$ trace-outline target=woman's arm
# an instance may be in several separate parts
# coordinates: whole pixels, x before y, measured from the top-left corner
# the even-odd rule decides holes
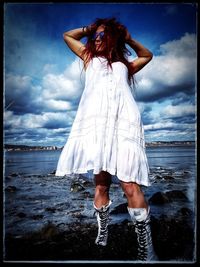
[[[84,60],[84,58],[82,54],[83,50],[85,49],[85,45],[79,40],[87,35],[88,31],[88,27],[82,27],[84,28],[79,28],[68,31],[63,34],[63,37],[65,42],[72,51],[83,60]]]
[[[132,38],[130,34],[127,31],[126,42],[133,50],[134,50],[138,57],[130,63],[130,65],[132,69],[132,74],[134,74],[140,70],[149,62],[150,62],[153,57],[153,55],[151,51],[150,51],[140,43]]]

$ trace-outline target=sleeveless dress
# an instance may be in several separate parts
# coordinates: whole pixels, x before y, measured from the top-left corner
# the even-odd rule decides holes
[[[132,94],[128,81],[128,70],[125,64],[121,62],[116,62],[112,63],[112,68],[109,67],[105,58],[101,57],[94,57],[89,63],[85,75],[85,87],[82,94],[77,112],[67,141],[63,148],[59,158],[55,175],[62,176],[72,174],[83,174],[91,171],[95,174],[99,174],[102,170],[106,171],[115,176],[120,180],[126,182],[135,182],[141,185],[150,186],[149,173],[149,168],[145,150],[144,130],[139,110]]]

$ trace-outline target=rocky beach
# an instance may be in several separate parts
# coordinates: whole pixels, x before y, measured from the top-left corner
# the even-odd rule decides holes
[[[49,164],[53,171],[46,173],[43,161],[44,170],[39,173],[30,172],[26,166],[17,173],[10,165],[17,167],[18,162],[10,156],[7,162],[9,166],[4,179],[4,218],[3,222],[4,234],[3,246],[5,263],[35,262],[88,263],[96,262],[132,263],[136,262],[137,250],[137,241],[134,226],[127,211],[127,202],[119,183],[115,176],[110,189],[110,196],[111,200],[108,243],[106,247],[100,248],[94,244],[97,233],[97,223],[93,208],[94,186],[93,180],[83,175],[56,177],[52,162],[56,162],[54,158]],[[153,186],[142,188],[151,208],[151,226],[153,243],[158,259],[157,263],[193,263],[196,259],[196,205],[195,172],[194,167],[188,158],[180,159],[178,164],[167,164],[173,160],[170,156],[165,158],[165,164],[160,164],[161,158],[156,158],[153,152],[150,158],[150,178]]]
[[[44,175],[37,178],[41,182],[37,184],[41,189],[41,196],[36,196],[33,194],[24,194],[23,190],[15,185],[15,180],[19,185],[19,180],[30,180],[29,187],[31,187],[31,180],[36,183],[36,177],[31,176],[29,177],[14,173],[6,178],[7,184],[6,188],[5,233],[5,238],[4,245],[6,261],[122,261],[135,261],[137,253],[137,242],[134,227],[128,216],[126,200],[122,192],[119,184],[114,183],[111,188],[111,198],[113,201],[110,216],[108,247],[99,249],[94,243],[97,232],[97,227],[96,220],[92,206],[93,196],[93,183],[86,180],[81,176],[74,179],[70,179],[66,177],[60,178],[54,176],[54,174]],[[184,190],[177,190],[172,188],[164,192],[158,191],[148,198],[152,211],[151,224],[154,247],[160,261],[177,261],[189,262],[194,260],[195,244],[195,211],[191,207],[190,202]],[[155,180],[153,186],[160,182],[170,184],[169,180],[174,180],[174,176],[167,174],[161,175],[163,170],[159,170],[160,175],[154,173]],[[54,195],[52,191],[59,192],[55,187],[54,183],[60,187],[60,194]],[[182,174],[181,179],[185,178],[190,174],[186,172]],[[31,189],[26,187],[25,191],[27,192]],[[20,205],[20,200],[24,205]],[[67,196],[62,197],[63,193]],[[53,182],[50,186],[50,180]],[[55,182],[59,179],[59,183]]]

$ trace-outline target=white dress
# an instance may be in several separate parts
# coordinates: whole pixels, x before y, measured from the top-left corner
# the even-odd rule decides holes
[[[116,62],[112,63],[112,70],[107,64],[107,60],[102,57],[95,57],[90,62],[86,70],[85,82],[85,86],[71,131],[67,141],[63,148],[57,165],[56,176],[62,176],[72,174],[83,174],[92,170],[94,175],[103,170],[108,172],[124,182],[135,182],[141,185],[150,186],[149,173],[149,168],[145,150],[144,130],[139,110],[131,91],[128,81],[128,68],[121,62]]]

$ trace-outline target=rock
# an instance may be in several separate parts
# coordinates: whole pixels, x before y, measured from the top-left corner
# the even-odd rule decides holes
[[[89,193],[91,192],[86,191],[82,193],[82,197],[85,199],[86,198],[94,198],[94,194]]]
[[[166,180],[171,180],[175,178],[169,175],[166,175],[162,177]]]
[[[155,250],[161,261],[172,260],[178,260],[182,261],[189,260],[193,260],[194,250],[194,230],[192,226],[185,220],[175,217],[170,218],[162,216],[158,219],[153,218],[153,215],[151,219],[152,231],[152,237]]]
[[[33,215],[30,217],[34,220],[36,220],[43,219],[44,215],[40,214],[35,214],[37,215]]]
[[[59,231],[57,227],[53,223],[49,223],[43,227],[38,233],[41,239],[45,239],[49,240],[53,238],[59,234]]]
[[[189,217],[193,215],[193,212],[188,208],[184,207],[180,209],[177,213],[177,215],[188,216]]]
[[[111,214],[128,213],[126,212],[128,212],[127,209],[127,203],[122,203],[124,204],[121,204],[114,208],[110,213]]]
[[[94,244],[98,229],[96,224],[73,223],[69,225],[69,230],[59,231],[57,226],[50,222],[39,231],[20,238],[16,238],[11,235],[6,235],[5,240],[6,256],[6,260],[24,260],[28,261],[33,260],[51,260],[55,261],[70,260],[75,261],[79,260],[83,261],[103,261],[107,260],[118,261],[135,261],[137,254],[137,236],[135,232],[134,224],[130,224],[127,220],[120,224],[109,225],[108,245],[105,247],[99,247]],[[161,216],[157,219],[152,216],[151,219],[151,224],[153,244],[160,263],[163,261],[171,261],[176,260],[180,262],[192,261],[194,256],[194,229],[187,223],[183,220],[178,220],[175,218],[169,218],[166,216]]]
[[[5,190],[9,192],[16,192],[17,189],[16,186],[7,186]]]
[[[24,212],[20,212],[16,215],[20,218],[22,218],[26,217],[26,214]]]
[[[52,212],[52,213],[56,212],[56,208],[54,207],[47,207],[45,210],[45,211]]]
[[[182,199],[185,200],[183,199],[187,200],[188,199],[187,197],[182,191],[178,190],[171,190],[173,191],[169,191],[165,193],[166,195],[170,200],[171,201],[178,199]]]
[[[80,183],[75,181],[76,182],[72,182],[71,187],[70,191],[71,189],[71,192],[77,192],[85,190],[85,189]]]
[[[150,203],[155,204],[159,204],[157,205],[168,203],[174,201],[178,199],[184,200],[188,200],[187,196],[181,191],[179,190],[171,190],[173,191],[168,191],[164,193],[162,192],[156,192],[149,200]]]
[[[160,179],[158,180],[162,179],[162,176],[158,175],[154,175],[156,176],[153,178],[158,179]]]
[[[18,175],[18,173],[11,173],[10,176],[15,177],[19,176]]]
[[[168,197],[167,197],[165,193],[161,192],[157,192],[149,199],[149,203],[156,204],[161,205],[159,204],[164,204],[170,202]]]

